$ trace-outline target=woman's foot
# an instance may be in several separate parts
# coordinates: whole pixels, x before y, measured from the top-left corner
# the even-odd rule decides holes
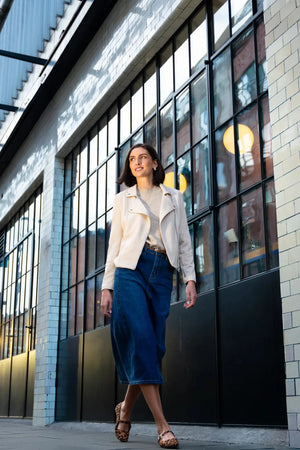
[[[129,433],[131,428],[131,423],[129,420],[125,420],[121,419],[121,414],[123,418],[122,409],[122,402],[117,405],[115,409],[116,417],[115,434],[118,439],[122,442],[127,442],[129,437]]]
[[[158,435],[158,444],[161,446],[159,447],[166,448],[176,449],[179,447],[179,443],[173,432],[171,430],[167,430]]]

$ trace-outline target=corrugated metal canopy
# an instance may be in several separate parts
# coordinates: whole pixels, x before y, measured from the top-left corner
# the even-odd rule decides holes
[[[2,23],[0,23],[0,50],[37,57],[41,55],[44,50],[45,42],[50,39],[51,31],[56,29],[59,18],[63,16],[67,5],[71,3],[71,0],[2,0],[0,3],[0,21],[2,17]],[[15,101],[18,97],[19,91],[21,91],[28,78],[28,74],[32,71],[33,63],[0,55],[0,105],[13,106]],[[6,112],[0,108],[0,129],[5,117]]]

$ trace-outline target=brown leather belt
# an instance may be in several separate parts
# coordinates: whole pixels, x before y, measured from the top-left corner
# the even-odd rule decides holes
[[[158,253],[165,254],[166,254],[166,251],[155,246],[153,246],[147,243],[145,243],[145,247],[148,249],[152,250]]]

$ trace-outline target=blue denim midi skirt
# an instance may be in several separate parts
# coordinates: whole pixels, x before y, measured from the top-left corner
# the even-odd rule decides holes
[[[166,255],[144,247],[135,270],[124,268],[116,268],[115,274],[111,323],[111,333],[112,347],[116,366],[121,383],[133,385],[138,384],[160,384],[164,381],[161,372],[161,361],[165,353],[165,332],[166,320],[169,314],[173,277],[173,268],[170,264]]]

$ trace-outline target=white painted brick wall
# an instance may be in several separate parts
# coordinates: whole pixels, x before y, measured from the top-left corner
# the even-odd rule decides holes
[[[300,128],[300,96],[299,92],[300,82],[300,0],[264,0],[265,16],[269,95],[272,130],[272,138],[274,157],[274,167],[278,228],[280,272],[286,366],[286,386],[288,421],[290,445],[296,448],[300,448],[300,297],[300,144],[299,140]]]

